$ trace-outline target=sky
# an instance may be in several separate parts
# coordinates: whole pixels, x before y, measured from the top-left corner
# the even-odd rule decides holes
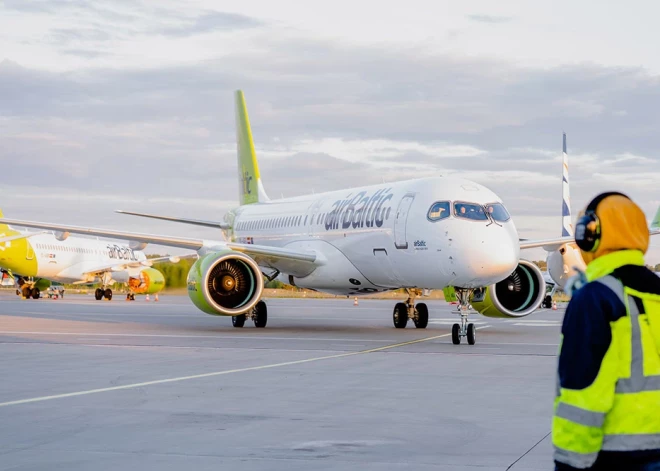
[[[203,219],[218,219],[238,202],[233,90],[244,89],[265,188],[272,198],[434,175],[452,175],[480,182],[499,194],[511,213],[522,238],[543,238],[561,235],[561,135],[567,132],[573,214],[601,191],[623,191],[639,203],[650,221],[660,205],[660,56],[654,52],[660,39],[655,22],[660,4],[638,1],[604,6],[598,2],[454,1],[358,2],[248,1],[0,0],[0,163],[1,207],[7,217],[191,237],[218,238],[215,230],[148,220],[113,213],[116,208]],[[648,262],[660,264],[660,242],[656,240],[648,253]],[[545,259],[542,249],[523,252],[524,258]],[[147,251],[163,253],[164,248],[152,247]]]

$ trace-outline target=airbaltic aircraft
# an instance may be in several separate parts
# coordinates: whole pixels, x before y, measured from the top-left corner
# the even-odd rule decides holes
[[[0,224],[0,264],[3,274],[9,274],[18,286],[18,293],[25,298],[39,299],[42,290],[49,286],[51,281],[65,283],[88,284],[100,282],[103,288],[96,288],[95,296],[97,300],[112,298],[112,290],[108,287],[116,282],[127,283],[129,290],[126,298],[133,300],[136,294],[156,294],[164,288],[165,282],[161,272],[151,267],[154,262],[166,259],[176,262],[176,257],[165,257],[147,260],[145,254],[139,250],[141,246],[112,244],[105,241],[83,238],[70,237],[68,232],[49,233],[45,232],[30,233],[11,230],[6,224]]]
[[[455,288],[462,318],[452,327],[452,341],[457,345],[465,336],[470,344],[475,344],[475,326],[467,321],[469,306],[488,317],[523,317],[538,308],[545,295],[545,282],[541,271],[531,262],[520,259],[520,250],[535,247],[557,248],[573,239],[569,236],[543,240],[520,240],[512,219],[498,196],[480,184],[459,178],[431,177],[276,200],[269,200],[261,180],[243,93],[236,91],[236,112],[240,206],[226,214],[221,222],[148,215],[144,216],[222,229],[226,240],[206,240],[88,228],[59,224],[0,219],[0,223],[128,240],[138,244],[152,243],[194,250],[199,256],[188,275],[188,294],[197,308],[209,314],[231,316],[235,327],[242,327],[249,316],[259,328],[267,323],[267,307],[261,299],[265,279],[279,279],[291,285],[350,296],[404,288],[409,296],[405,303],[395,303],[392,321],[397,328],[404,328],[410,318],[418,329],[427,327],[429,314],[426,304],[415,302],[425,289]]]

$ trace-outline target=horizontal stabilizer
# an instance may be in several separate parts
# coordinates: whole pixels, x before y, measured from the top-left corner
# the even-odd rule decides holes
[[[164,216],[142,213],[133,212],[120,210],[116,210],[117,213],[132,215],[142,217],[162,220],[181,223],[186,224],[202,226],[222,229],[226,230],[230,228],[230,225],[224,222],[203,220],[183,218],[178,218],[174,217]]]

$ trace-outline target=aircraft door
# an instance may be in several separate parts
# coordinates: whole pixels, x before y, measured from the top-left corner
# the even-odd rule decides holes
[[[369,275],[369,279],[374,285],[391,288],[400,286],[400,282],[387,252],[386,248],[374,248],[373,252],[376,263],[377,270]]]
[[[394,223],[394,231],[395,247],[398,249],[407,249],[408,245],[406,233],[406,228],[409,211],[415,196],[414,193],[408,193],[403,198],[399,204]]]
[[[34,250],[29,240],[25,239],[24,238],[26,245],[26,260],[33,260],[35,255]]]

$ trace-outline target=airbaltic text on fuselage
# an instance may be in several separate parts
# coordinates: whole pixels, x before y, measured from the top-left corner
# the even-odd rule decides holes
[[[113,245],[107,244],[108,254],[111,259],[116,259],[136,261],[138,260],[137,256],[131,248],[125,246]]]
[[[385,220],[389,218],[391,206],[384,207],[385,202],[392,200],[393,196],[390,188],[377,190],[374,194],[368,196],[366,191],[362,191],[353,196],[350,193],[345,199],[336,201],[332,206],[333,208],[326,219],[325,224],[325,229],[327,230],[369,227],[381,227]]]

